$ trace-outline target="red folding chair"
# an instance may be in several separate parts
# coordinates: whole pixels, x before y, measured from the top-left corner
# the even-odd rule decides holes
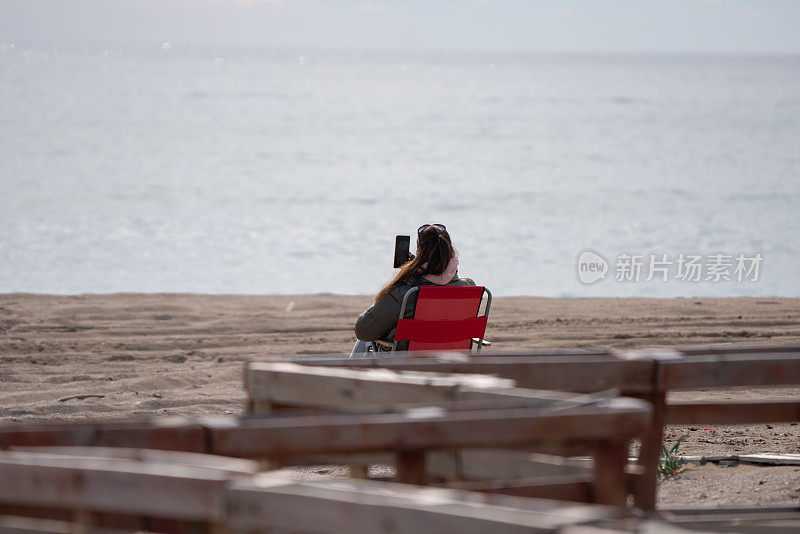
[[[471,350],[473,343],[477,343],[477,352],[485,344],[490,344],[483,339],[485,333],[492,297],[491,292],[483,286],[422,286],[412,288],[404,295],[391,353],[395,353],[398,341],[409,341],[408,351]],[[406,307],[410,297],[418,291],[418,296],[413,320],[404,318]],[[487,296],[483,315],[478,315],[484,292]]]

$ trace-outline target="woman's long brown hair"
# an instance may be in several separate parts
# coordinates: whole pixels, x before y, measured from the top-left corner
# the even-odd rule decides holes
[[[415,258],[404,264],[399,271],[378,293],[374,298],[374,302],[378,302],[397,287],[412,280],[416,276],[422,276],[428,274],[439,275],[443,273],[455,253],[449,234],[444,227],[435,225],[428,225],[418,233],[417,249]]]

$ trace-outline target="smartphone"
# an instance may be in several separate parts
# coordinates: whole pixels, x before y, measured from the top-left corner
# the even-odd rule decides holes
[[[398,268],[409,261],[410,243],[410,236],[406,235],[397,235],[395,241],[394,264],[393,263],[394,268]]]

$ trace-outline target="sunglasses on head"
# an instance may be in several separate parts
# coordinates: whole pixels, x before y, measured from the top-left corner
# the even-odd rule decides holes
[[[437,228],[438,232],[440,233],[444,231],[446,231],[446,229],[445,225],[441,224],[424,224],[418,228],[418,235],[421,235],[422,231],[426,228],[431,227],[431,226]]]

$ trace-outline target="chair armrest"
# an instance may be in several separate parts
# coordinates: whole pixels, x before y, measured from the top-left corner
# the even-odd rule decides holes
[[[478,338],[472,338],[472,342],[478,344],[480,341],[481,346],[491,346],[492,343],[490,341],[483,339],[482,340]]]

